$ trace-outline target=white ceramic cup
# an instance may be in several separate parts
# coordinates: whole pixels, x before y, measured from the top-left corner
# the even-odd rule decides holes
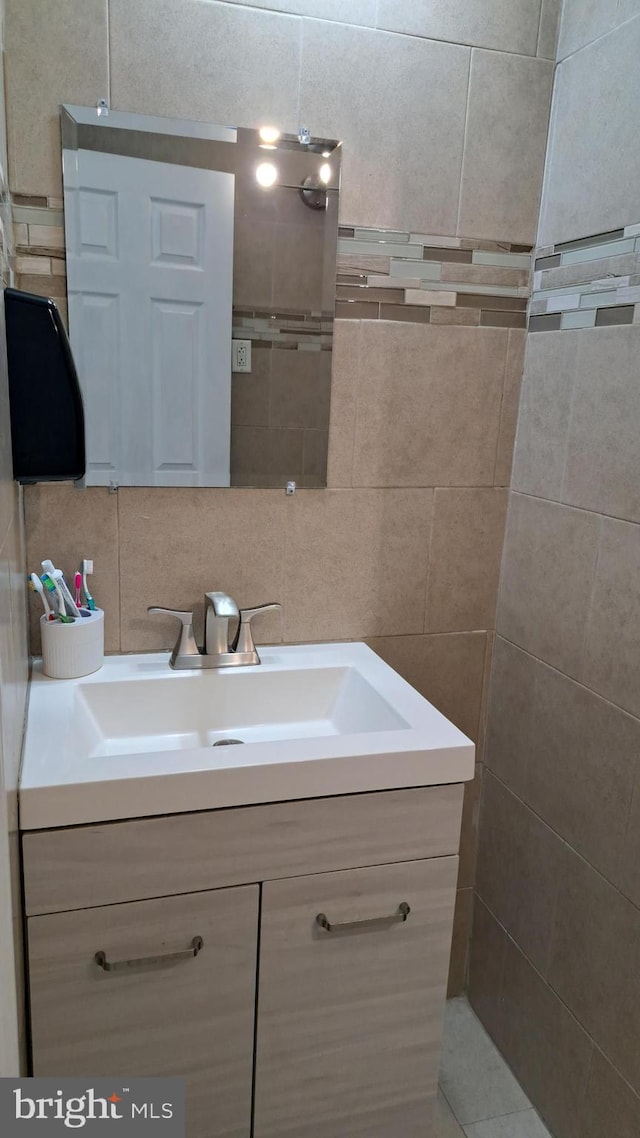
[[[45,674],[53,678],[67,679],[81,677],[94,673],[102,666],[104,658],[104,612],[97,608],[89,616],[77,618],[73,623],[66,624],[56,620],[51,622],[43,615],[40,619],[42,642],[43,670]]]

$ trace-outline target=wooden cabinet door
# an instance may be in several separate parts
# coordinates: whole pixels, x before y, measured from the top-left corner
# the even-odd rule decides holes
[[[250,1138],[259,886],[246,886],[30,918],[28,931],[34,1075],[133,1076],[183,1076],[186,1080],[188,1138]],[[185,952],[199,936],[203,946],[195,955],[144,963],[140,958]],[[107,964],[135,960],[134,966],[106,971],[94,961],[96,952],[104,953]]]
[[[457,874],[457,856],[267,882],[263,887],[259,973],[254,1138],[431,1138]],[[378,917],[399,916],[402,902],[411,908],[405,921],[373,921]],[[318,925],[317,914],[323,914],[330,925],[346,923],[353,927],[328,931]]]

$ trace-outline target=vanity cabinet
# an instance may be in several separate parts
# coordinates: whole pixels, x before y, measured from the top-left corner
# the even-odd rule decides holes
[[[34,1075],[183,1076],[186,1081],[190,1135],[206,1138],[245,1138],[250,1132],[259,904],[259,886],[248,886],[35,917],[28,924],[33,1062]],[[96,961],[96,952],[105,954],[102,967]]]
[[[463,787],[454,785],[236,808],[24,833],[23,844],[34,1075],[184,1075],[187,1082],[188,1138],[431,1138],[430,1119],[434,1103],[455,896]]]
[[[270,882],[263,888],[260,951],[260,988],[258,1002],[254,1138],[425,1138],[437,1080],[444,995],[446,987],[458,858],[449,857]],[[325,931],[315,919],[323,913],[333,931]],[[398,910],[403,903],[411,909],[404,921]]]

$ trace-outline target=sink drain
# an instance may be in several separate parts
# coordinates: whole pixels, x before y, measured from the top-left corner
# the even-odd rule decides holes
[[[240,739],[232,738],[224,738],[215,741],[212,745],[215,747],[220,746],[242,744],[244,741]]]

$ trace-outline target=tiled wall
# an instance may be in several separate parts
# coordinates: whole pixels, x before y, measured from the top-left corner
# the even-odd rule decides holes
[[[200,606],[204,588],[226,588],[244,605],[278,598],[284,605],[282,616],[263,620],[263,640],[365,638],[474,739],[481,740],[485,670],[493,638],[495,600],[524,344],[524,260],[535,238],[560,0],[456,0],[445,4],[371,0],[267,0],[256,4],[187,0],[57,0],[54,20],[48,0],[8,0],[10,165],[13,193],[59,199],[61,191],[57,106],[62,102],[91,104],[106,96],[115,108],[253,125],[265,121],[345,140],[340,222],[347,228],[383,229],[426,237],[419,259],[424,266],[436,255],[443,303],[410,304],[398,320],[370,293],[363,303],[343,292],[336,321],[327,490],[286,494],[277,490],[138,489],[76,491],[69,487],[37,487],[26,492],[29,561],[49,555],[71,569],[81,555],[95,558],[95,592],[108,611],[108,649],[128,651],[170,647],[174,628],[145,614],[148,603]],[[460,990],[464,975],[475,857],[476,780],[467,794],[451,989]],[[373,276],[380,268],[378,250],[368,263],[353,249],[342,256],[341,274],[349,277],[354,255]],[[483,250],[507,261],[477,259]]]
[[[546,186],[546,208],[536,290],[548,314],[533,315],[528,340],[502,570],[488,720],[470,976],[470,999],[556,1138],[636,1138],[640,1131],[640,628],[640,325],[608,326],[603,316],[626,310],[636,320],[638,180],[626,179],[624,162],[638,154],[637,131],[640,103],[636,54],[627,71],[629,43],[640,44],[640,3],[566,1],[560,40],[562,55],[574,51],[559,66]],[[559,154],[559,123],[571,138],[573,164]],[[594,89],[604,100],[596,116],[586,115]]]
[[[0,304],[0,1076],[18,1074],[23,1060],[24,1035],[20,884],[17,826],[17,783],[23,732],[27,684],[27,635],[24,584],[24,540],[21,499],[12,477],[11,446],[3,308]],[[0,286],[10,283],[10,262],[13,255],[11,213],[7,198],[7,163],[3,76],[4,4],[0,2]]]

